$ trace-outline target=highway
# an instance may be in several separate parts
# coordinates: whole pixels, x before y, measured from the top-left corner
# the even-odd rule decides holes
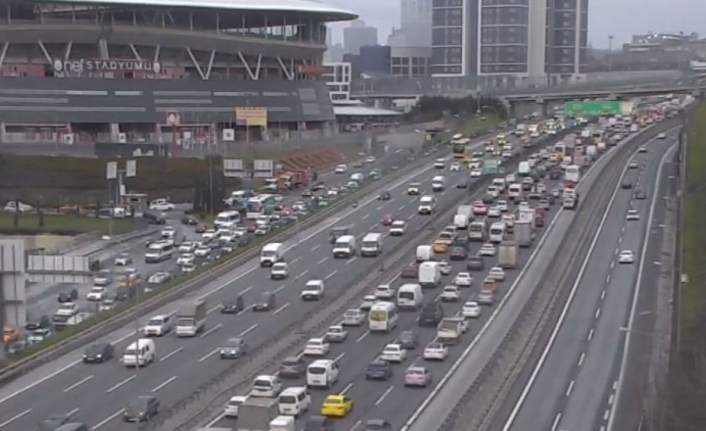
[[[158,361],[146,368],[135,371],[122,366],[117,359],[105,364],[88,365],[80,364],[81,350],[70,354],[8,384],[0,390],[0,417],[9,418],[1,429],[30,429],[38,422],[52,415],[71,413],[94,430],[121,430],[125,427],[119,419],[123,407],[134,396],[149,393],[157,394],[165,408],[190,394],[196,388],[234,366],[234,362],[220,360],[216,354],[221,344],[229,337],[243,336],[253,350],[290,325],[296,319],[316,309],[316,303],[302,303],[298,293],[307,280],[318,278],[326,281],[326,295],[332,296],[375,266],[378,259],[357,257],[347,260],[332,259],[328,237],[332,226],[349,225],[358,238],[371,231],[388,231],[380,225],[382,218],[389,214],[408,221],[408,232],[412,232],[423,223],[423,216],[416,215],[417,199],[407,196],[405,192],[410,182],[422,182],[424,191],[430,191],[430,178],[440,172],[429,165],[388,186],[393,199],[379,202],[376,195],[361,199],[357,208],[350,208],[324,221],[317,227],[304,231],[286,243],[290,276],[288,280],[275,282],[269,279],[269,270],[260,268],[256,259],[188,296],[185,301],[198,297],[207,298],[209,309],[207,331],[194,339],[179,339],[171,335],[156,340]],[[242,293],[247,304],[252,304],[259,293],[267,290],[276,292],[277,302],[275,309],[269,313],[245,312],[237,316],[219,314],[220,303]],[[468,171],[450,172],[445,171],[450,187],[436,196],[441,206],[458,201],[466,194],[467,190],[454,188],[455,184],[468,175]],[[106,340],[115,343],[116,354],[121,355],[128,343],[135,339],[135,329],[140,321],[118,331]],[[405,239],[386,236],[385,249],[392,250]],[[173,314],[183,302],[167,305],[156,314]]]
[[[664,207],[662,196],[657,194],[658,186],[667,179],[663,165],[673,151],[676,135],[672,130],[665,139],[650,140],[647,153],[637,153],[632,157],[638,166],[634,169],[627,168],[621,183],[627,181],[633,184],[633,189],[618,188],[606,214],[600,225],[595,239],[555,326],[536,363],[528,366],[523,378],[527,380],[520,393],[506,399],[508,410],[512,409],[502,427],[503,431],[519,430],[586,431],[604,430],[614,402],[624,328],[627,324],[633,299],[637,294],[641,278],[650,289],[658,277],[658,267],[643,258],[648,254],[646,238],[659,232],[659,220],[663,220]],[[635,255],[634,264],[619,263],[619,254],[624,250],[631,250]],[[640,220],[626,220],[627,209],[636,209]],[[634,199],[635,188],[647,192],[647,200]]]

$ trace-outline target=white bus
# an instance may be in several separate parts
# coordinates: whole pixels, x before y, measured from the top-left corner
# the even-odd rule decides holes
[[[262,194],[248,199],[246,213],[246,218],[253,221],[262,215],[270,215],[274,211],[276,204],[276,199],[275,195],[269,194]]]
[[[571,165],[566,167],[565,174],[565,181],[570,183],[577,184],[579,184],[578,183],[580,179],[580,167],[576,165]]]
[[[167,260],[171,259],[174,251],[174,247],[171,241],[165,241],[161,242],[157,242],[150,244],[145,254],[145,263],[158,263]]]
[[[377,302],[372,307],[369,313],[369,330],[372,332],[376,332],[381,331],[388,332],[396,327],[399,316],[397,306],[391,302]]]
[[[218,213],[214,222],[214,226],[219,229],[228,229],[232,228],[236,226],[240,223],[240,213],[237,211],[224,211],[219,213]]]
[[[496,222],[491,225],[489,231],[489,241],[493,243],[501,243],[504,239],[506,228],[506,224],[503,222]]]

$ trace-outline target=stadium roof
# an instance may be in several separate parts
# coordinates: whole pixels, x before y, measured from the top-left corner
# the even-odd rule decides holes
[[[38,3],[65,4],[104,6],[114,5],[119,6],[179,8],[198,8],[248,11],[259,12],[287,12],[324,15],[329,21],[339,21],[352,20],[358,18],[357,14],[346,10],[327,5],[315,0],[34,0]]]
[[[387,117],[396,116],[400,116],[404,114],[400,112],[384,109],[375,108],[366,106],[333,106],[335,116],[367,116],[371,117],[382,116]]]

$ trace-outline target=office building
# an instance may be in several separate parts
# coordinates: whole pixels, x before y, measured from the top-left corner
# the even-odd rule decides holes
[[[394,76],[410,78],[421,78],[430,76],[429,64],[431,59],[431,47],[395,47],[391,47],[390,74]]]
[[[335,63],[323,63],[324,70],[323,77],[328,88],[331,101],[335,102],[338,101],[346,101],[350,100],[350,87],[352,79],[352,67],[351,63],[341,62]]]
[[[368,26],[361,20],[358,20],[351,22],[351,26],[344,29],[343,34],[343,40],[344,54],[351,54],[356,55],[360,54],[360,48],[364,46],[373,46],[378,44],[378,33],[377,28]]]

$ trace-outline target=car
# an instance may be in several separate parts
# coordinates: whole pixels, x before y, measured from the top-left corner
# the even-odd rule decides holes
[[[278,262],[273,264],[271,268],[270,275],[271,279],[275,280],[284,279],[288,278],[288,264],[285,262]]]
[[[380,356],[380,359],[390,362],[402,362],[406,359],[407,351],[400,344],[396,343],[390,343],[384,347]]]
[[[385,226],[391,226],[395,220],[394,221],[394,217],[391,215],[385,215],[382,220],[382,225]]]
[[[365,322],[366,318],[365,314],[362,310],[358,309],[350,309],[345,311],[341,323],[342,326],[361,326]]]
[[[629,169],[634,169],[638,168],[638,163],[634,161],[631,161],[628,166]]]
[[[237,359],[241,357],[247,353],[247,345],[244,339],[239,337],[233,337],[235,338],[230,338],[224,342],[219,351],[219,355],[221,359]]]
[[[126,422],[139,422],[148,421],[153,417],[159,413],[160,407],[160,402],[155,396],[147,395],[143,395],[135,398],[126,406],[123,412],[123,417]]]
[[[33,211],[35,209],[31,206],[18,201],[9,201],[4,208],[4,211],[9,212],[14,212],[25,213]]]
[[[270,291],[263,291],[260,295],[257,301],[253,305],[252,309],[256,312],[270,311],[274,309],[276,300],[275,293]]]
[[[468,287],[472,286],[473,278],[469,272],[459,272],[453,280],[453,284],[456,286],[463,287]]]
[[[377,286],[374,293],[375,297],[379,300],[390,300],[394,298],[396,291],[391,285],[387,284]]]
[[[328,353],[330,349],[330,345],[326,338],[310,338],[307,342],[302,353],[307,356],[324,356]]]
[[[279,375],[281,378],[285,378],[289,379],[301,377],[306,374],[307,363],[302,357],[298,356],[291,356],[285,358],[280,365],[279,370]]]
[[[418,333],[412,330],[406,330],[401,332],[396,342],[400,344],[405,350],[412,350],[416,349],[419,344],[419,337]]]
[[[482,171],[479,169],[472,169],[470,172],[469,176],[472,178],[477,178],[481,176],[482,175]]]
[[[622,250],[619,254],[619,263],[622,264],[630,264],[634,263],[634,258],[635,260],[634,254],[632,251],[628,250]]]
[[[463,304],[461,315],[465,318],[476,318],[480,317],[481,313],[481,309],[479,305],[476,301],[468,301]]]
[[[165,199],[156,199],[150,203],[149,208],[150,210],[155,211],[163,212],[167,211],[171,211],[175,209],[175,205],[171,203]]]
[[[634,198],[637,200],[643,200],[647,198],[647,195],[645,191],[640,189],[636,189],[634,193]]]
[[[368,156],[367,158],[366,156],[365,163],[366,163],[370,164],[375,163],[376,159],[374,156]]]
[[[446,285],[443,289],[439,299],[443,302],[456,302],[460,301],[460,293],[459,289],[457,285]]]
[[[418,320],[418,325],[421,327],[436,327],[443,318],[445,314],[443,307],[439,303],[433,302],[429,302],[423,306],[420,314]]]
[[[481,202],[475,202],[472,207],[472,211],[474,215],[486,215],[488,212],[488,207],[485,203]]]
[[[365,371],[365,376],[366,380],[389,380],[392,376],[393,372],[391,364],[387,361],[376,358],[366,366]]]
[[[67,303],[75,301],[78,297],[78,293],[77,289],[70,289],[72,290],[60,292],[57,297],[57,301],[60,303]]]
[[[495,207],[502,212],[507,212],[509,209],[508,202],[505,200],[498,200],[496,203]]]
[[[639,147],[638,152],[643,153],[647,152],[647,147],[644,145],[643,145]]]
[[[555,202],[553,197],[551,196],[550,195],[549,199],[542,199],[538,201],[537,207],[542,208],[545,210],[549,210],[552,204]]]
[[[99,286],[106,287],[110,285],[113,281],[114,277],[113,276],[113,272],[109,269],[101,269],[93,278],[93,282],[94,286]]]
[[[493,207],[489,207],[487,212],[487,216],[493,218],[497,218],[501,217],[502,213],[501,209],[497,206],[491,206]]]
[[[434,166],[435,169],[444,169],[446,164],[446,163],[445,159],[441,158],[437,158],[435,161]]]
[[[640,218],[639,212],[635,209],[629,209],[627,212],[626,216],[626,220],[630,221],[631,220],[639,220]]]
[[[53,415],[39,423],[37,427],[33,431],[54,431],[58,429],[63,425],[68,424],[74,421],[72,416],[67,414],[63,414],[59,415]]]
[[[362,300],[361,304],[359,307],[360,310],[365,311],[369,311],[372,307],[374,304],[378,302],[377,298],[373,295],[365,295]]]
[[[391,199],[391,193],[388,191],[384,191],[386,192],[382,192],[378,197],[378,200],[386,201]]]
[[[449,275],[452,271],[452,269],[451,265],[447,262],[443,260],[438,262],[438,266],[440,270],[440,273],[445,276]]]
[[[621,184],[621,188],[624,189],[631,189],[633,186],[632,182],[628,180],[624,180]]]
[[[367,419],[363,427],[363,431],[392,431],[392,427],[391,423],[386,420],[382,419]]]
[[[184,266],[193,265],[195,261],[195,255],[192,253],[185,253],[178,256],[176,263],[177,266]]]
[[[427,387],[431,382],[431,372],[427,368],[419,366],[410,366],[405,372],[404,385],[407,387]]]
[[[496,253],[496,249],[494,245],[491,243],[486,243],[481,246],[481,247],[478,252],[478,256],[483,256],[494,257]]]
[[[237,314],[241,312],[245,309],[244,302],[242,295],[237,295],[234,299],[230,300],[226,300],[221,303],[221,311],[220,309],[221,314]]]
[[[466,179],[462,179],[456,184],[456,188],[463,189],[464,189],[468,188],[469,184],[469,181]]]
[[[663,132],[658,134],[657,139],[666,139],[666,137],[667,137],[665,132]]]
[[[79,311],[79,304],[72,302],[63,302],[58,308],[55,313],[56,316],[63,316],[68,317],[75,316]]]
[[[467,259],[468,252],[465,248],[461,247],[453,247],[451,250],[449,259],[452,261],[462,261]]]
[[[405,234],[406,230],[406,222],[402,220],[394,220],[390,227],[390,231],[389,232],[390,236],[401,236]]]
[[[482,271],[484,268],[484,262],[483,257],[478,255],[473,255],[475,256],[469,256],[467,259],[466,265],[466,269],[470,271]]]
[[[458,162],[453,162],[450,166],[449,170],[452,171],[460,171],[461,167],[460,163]]]
[[[421,184],[419,183],[412,183],[408,186],[407,190],[407,194],[410,195],[419,195],[420,193]]]
[[[197,257],[203,258],[208,256],[211,252],[211,248],[209,245],[203,244],[197,247],[194,251],[194,256]]]
[[[338,164],[340,165],[337,165],[334,171],[337,174],[342,174],[347,172],[348,170],[348,169],[347,165],[343,164]]]
[[[133,260],[130,254],[126,253],[121,253],[116,256],[116,257],[114,261],[114,265],[117,266],[127,266],[133,263]]]
[[[143,328],[144,334],[146,337],[153,336],[160,337],[166,335],[171,331],[172,327],[172,320],[170,316],[166,315],[157,315],[150,318]]]
[[[344,327],[343,325],[334,325],[329,327],[324,337],[327,342],[332,343],[339,343],[343,342],[347,339],[348,335],[348,331]]]
[[[302,289],[300,296],[303,301],[317,301],[323,298],[325,292],[325,288],[323,280],[315,280],[309,280]]]
[[[418,278],[418,266],[413,264],[414,265],[409,265],[404,268],[401,273],[400,277],[404,279],[414,279]]]
[[[178,248],[178,252],[181,253],[193,253],[193,252],[196,248],[198,244],[196,242],[190,241],[185,241],[180,244]]]
[[[493,266],[489,271],[487,276],[497,281],[504,281],[505,279],[505,272],[502,267],[498,266]]]
[[[162,229],[160,234],[162,238],[167,239],[173,239],[176,233],[176,229],[172,226],[167,226]]]
[[[86,298],[89,301],[101,301],[107,296],[108,292],[106,288],[101,286],[95,286],[87,293]]]
[[[228,418],[237,418],[239,411],[239,407],[247,401],[248,397],[246,396],[232,396],[226,404],[224,412],[224,416]]]
[[[32,318],[29,316],[26,318],[28,319],[25,325],[25,329],[29,331],[44,328],[51,328],[51,320],[48,315],[43,315],[37,318]]]
[[[34,330],[30,332],[27,338],[27,343],[31,345],[32,344],[40,343],[46,340],[50,335],[51,337],[52,332],[50,328],[40,328]]]
[[[320,414],[325,417],[335,417],[344,418],[353,408],[353,403],[352,399],[343,394],[328,394],[322,404],[320,410]]]
[[[448,348],[443,344],[438,342],[432,341],[426,345],[422,356],[424,360],[437,360],[444,361],[448,355]]]

